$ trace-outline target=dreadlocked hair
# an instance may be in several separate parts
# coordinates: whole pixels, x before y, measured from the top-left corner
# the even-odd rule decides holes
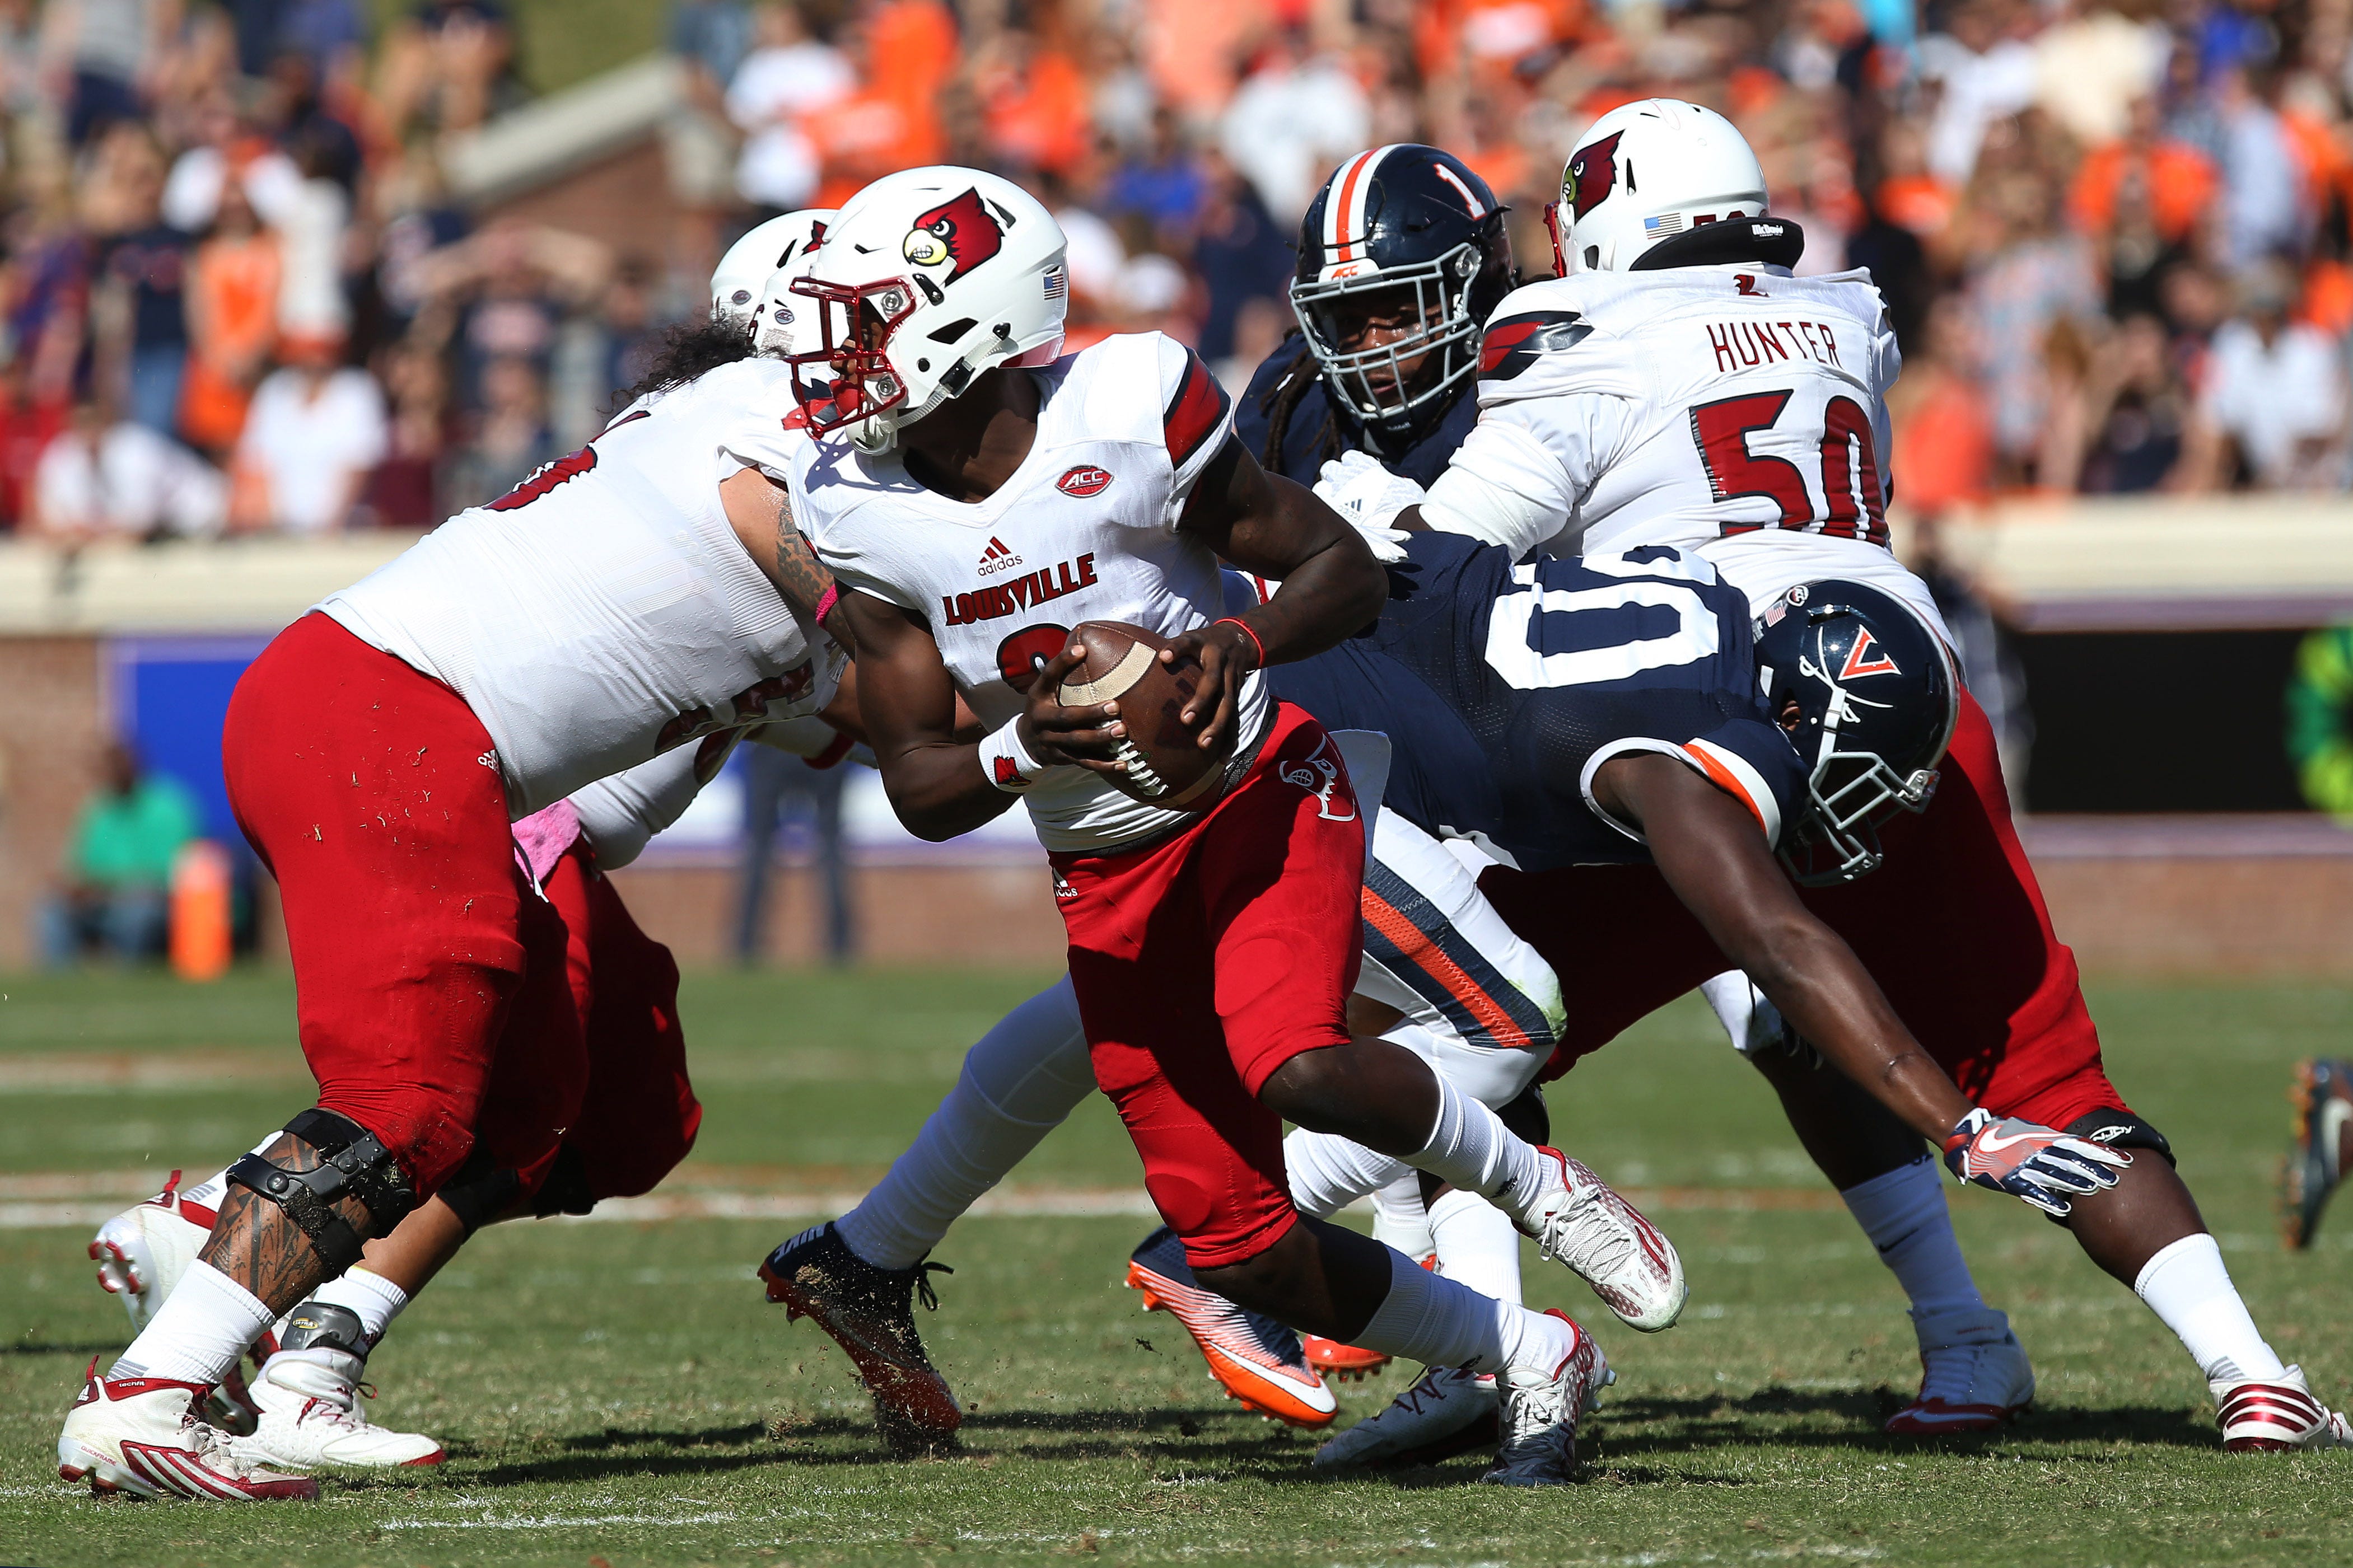
[[[617,395],[610,413],[617,413],[642,397],[671,390],[723,365],[751,358],[760,352],[754,349],[748,329],[741,322],[713,319],[678,325],[669,331],[652,366],[638,382]]]
[[[1261,461],[1269,471],[1282,472],[1282,453],[1293,418],[1301,402],[1321,379],[1321,365],[1313,352],[1298,355],[1281,378],[1261,395],[1259,407],[1269,422],[1268,436]],[[1342,442],[1332,405],[1328,397],[1324,424],[1316,438],[1316,450],[1311,455],[1317,466],[1338,458],[1342,451]],[[1295,325],[1285,336],[1284,344],[1303,335]]]

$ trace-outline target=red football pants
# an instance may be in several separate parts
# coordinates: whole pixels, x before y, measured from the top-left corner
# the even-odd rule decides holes
[[[2059,941],[2012,820],[1990,727],[1979,705],[1964,690],[1957,727],[1933,803],[1921,816],[1901,815],[1883,830],[1884,863],[1858,882],[1803,891],[1804,901],[1852,946],[1907,1026],[1969,1099],[1997,1112],[2062,1129],[2095,1109],[2130,1110],[2107,1079],[2072,952]],[[1549,1072],[1556,1077],[1641,1017],[1731,966],[1651,867],[1627,865],[1531,874],[1493,868],[1480,882],[1507,922],[1556,968],[1569,1003],[1568,1023]]]
[[[586,1080],[562,1144],[578,1157],[590,1200],[648,1193],[691,1151],[703,1113],[689,1081],[677,1005],[678,971],[669,949],[642,932],[609,879],[597,870],[585,846],[575,845],[548,874],[543,889],[567,929],[567,975],[584,1040]]]
[[[1281,1119],[1255,1098],[1268,1076],[1299,1053],[1348,1043],[1344,1010],[1362,958],[1358,907],[1365,856],[1364,826],[1336,745],[1303,710],[1281,703],[1258,762],[1239,785],[1180,836],[1124,855],[1053,855],[1057,900],[1068,930],[1070,971],[1099,1085],[1114,1103],[1144,1163],[1147,1192],[1198,1268],[1238,1263],[1265,1251],[1296,1224],[1282,1159]]]
[[[320,1086],[319,1106],[353,1121],[386,1145],[422,1198],[434,1193],[481,1141],[487,1153],[536,1184],[579,1102],[586,1061],[577,1009],[566,977],[565,921],[532,889],[517,861],[491,737],[455,692],[313,613],[276,637],[238,681],[225,722],[222,751],[230,802],[242,831],[279,883],[294,974],[301,1047]],[[525,1062],[569,1064],[566,1071],[522,1070]],[[493,1074],[512,1038],[514,1068]],[[495,1075],[499,1114],[483,1116]]]

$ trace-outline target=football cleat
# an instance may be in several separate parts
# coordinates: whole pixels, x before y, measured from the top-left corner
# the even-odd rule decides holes
[[[1336,1413],[1336,1397],[1307,1358],[1298,1335],[1285,1325],[1245,1310],[1198,1285],[1186,1259],[1180,1239],[1164,1226],[1151,1233],[1133,1253],[1124,1283],[1142,1293],[1145,1311],[1167,1310],[1188,1331],[1213,1376],[1230,1396],[1252,1411],[1294,1426],[1319,1427],[1330,1424]]]
[[[1663,1330],[1674,1324],[1688,1297],[1678,1254],[1667,1238],[1585,1165],[1550,1147],[1537,1149],[1547,1184],[1514,1219],[1521,1230],[1537,1241],[1545,1257],[1559,1261],[1584,1279],[1612,1312],[1630,1326],[1646,1333]]]
[[[207,1242],[216,1215],[212,1209],[183,1201],[177,1190],[183,1173],[174,1169],[161,1194],[104,1222],[89,1246],[88,1254],[98,1265],[98,1281],[104,1289],[120,1297],[129,1315],[134,1335],[143,1330]]]
[[[2014,1419],[2032,1404],[2036,1381],[2029,1360],[2002,1311],[1986,1307],[1950,1310],[1924,1317],[1915,1314],[1924,1375],[1918,1396],[1884,1422],[1889,1434],[1919,1436],[1993,1430]]]
[[[807,1316],[844,1349],[874,1402],[879,1428],[894,1453],[904,1458],[953,1448],[963,1415],[949,1386],[927,1358],[913,1317],[913,1300],[919,1296],[927,1309],[936,1310],[937,1300],[928,1277],[930,1271],[953,1272],[942,1265],[925,1262],[905,1269],[881,1269],[857,1257],[829,1221],[793,1237],[774,1250],[758,1268],[770,1302],[786,1305],[789,1321]]]
[[[1481,1479],[1484,1483],[1520,1487],[1568,1485],[1577,1465],[1576,1431],[1585,1414],[1596,1405],[1600,1389],[1616,1381],[1598,1343],[1563,1313],[1554,1310],[1546,1314],[1567,1323],[1574,1332],[1574,1344],[1550,1373],[1532,1378],[1500,1378],[1500,1443],[1494,1465]]]
[[[1384,1353],[1312,1335],[1300,1335],[1300,1341],[1306,1363],[1323,1376],[1335,1382],[1361,1381],[1387,1367],[1393,1358]]]
[[[2214,1380],[2209,1385],[2218,1408],[2224,1451],[2234,1453],[2263,1452],[2301,1448],[2353,1447],[2353,1426],[2344,1415],[2330,1410],[2312,1395],[2301,1367],[2290,1364],[2279,1378],[2263,1380]]]
[[[393,1431],[368,1422],[357,1408],[360,1394],[372,1392],[359,1380],[364,1364],[359,1357],[343,1351],[312,1348],[271,1356],[249,1387],[259,1415],[252,1434],[229,1439],[225,1446],[231,1453],[262,1466],[283,1470],[305,1470],[330,1466],[386,1468],[438,1465],[447,1457],[440,1445],[427,1436]]]
[[[196,1407],[206,1390],[200,1384],[146,1378],[100,1380],[94,1358],[86,1373],[84,1389],[65,1421],[58,1444],[58,1476],[69,1482],[88,1479],[94,1495],[126,1492],[142,1498],[175,1497],[225,1500],[309,1500],[319,1494],[315,1479],[273,1472],[234,1452],[227,1438],[197,1418]]]
[[[2342,1160],[2348,1124],[2353,1124],[2353,1061],[2313,1060],[2301,1064],[2290,1098],[2295,1106],[2295,1146],[2283,1166],[2281,1212],[2284,1235],[2289,1247],[2301,1250],[2311,1247],[2324,1206],[2342,1177]]]
[[[1455,1368],[1433,1367],[1386,1407],[1321,1446],[1313,1462],[1320,1469],[1432,1465],[1476,1448],[1493,1448],[1499,1439],[1499,1394],[1496,1378]]]
[[[187,1201],[177,1192],[184,1173],[174,1169],[160,1194],[105,1221],[88,1247],[102,1289],[120,1297],[129,1314],[134,1336],[142,1331],[203,1250],[216,1217],[213,1208]],[[233,1436],[252,1432],[259,1415],[240,1367],[233,1366],[207,1395],[204,1414],[208,1424]],[[252,1352],[257,1366],[276,1350],[274,1334],[266,1332]]]

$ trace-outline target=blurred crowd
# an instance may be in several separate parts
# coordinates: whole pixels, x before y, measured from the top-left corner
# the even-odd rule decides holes
[[[441,173],[449,142],[520,100],[514,19],[497,0],[0,0],[0,526],[55,538],[423,525],[495,495],[589,435],[672,324],[701,312],[702,279],[727,241],[766,215],[839,201],[881,172],[935,160],[992,166],[1033,184],[1070,233],[1074,347],[1112,331],[1157,328],[1193,342],[1238,389],[1288,329],[1292,235],[1317,184],[1345,153],[1378,142],[1421,140],[1455,151],[1509,200],[1521,268],[1550,271],[1541,214],[1581,127],[1620,101],[1663,93],[1710,103],[1738,122],[1763,157],[1778,210],[1807,230],[1806,271],[1868,266],[1888,297],[1908,365],[1895,394],[1897,500],[1923,516],[1999,493],[2344,489],[2350,477],[2347,350],[2353,323],[2353,0],[671,0],[660,9],[684,86],[659,134],[672,211],[635,252],[452,201]]]

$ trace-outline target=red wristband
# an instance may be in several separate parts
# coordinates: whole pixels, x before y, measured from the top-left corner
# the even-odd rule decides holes
[[[822,628],[828,615],[839,600],[839,593],[837,584],[829,582],[816,606],[815,618],[818,626]]]
[[[1215,621],[1210,625],[1231,624],[1241,629],[1250,639],[1256,650],[1259,668],[1265,668],[1267,661],[1263,643],[1256,632],[1239,617],[1227,616]]]

